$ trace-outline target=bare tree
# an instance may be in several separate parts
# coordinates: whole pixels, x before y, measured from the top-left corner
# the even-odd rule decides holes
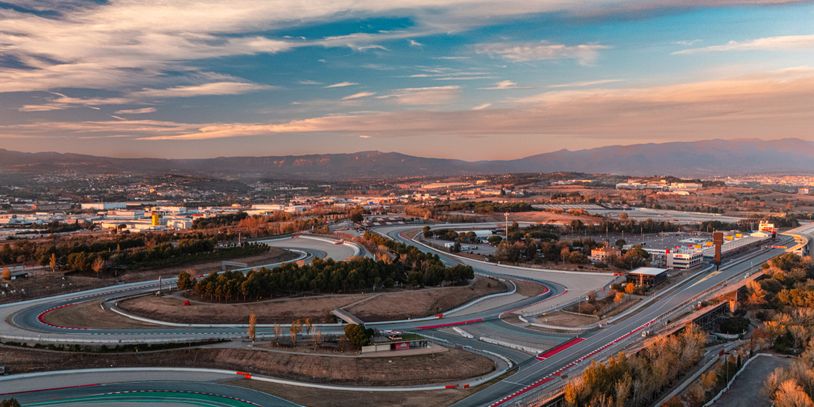
[[[250,340],[254,343],[256,339],[256,326],[257,318],[255,313],[251,312],[249,315],[248,332],[248,336]]]
[[[318,328],[314,328],[313,331],[312,338],[314,346],[315,351],[316,350],[321,346],[322,342],[322,334],[319,330]]]
[[[292,322],[289,329],[291,345],[296,347],[297,340],[297,336],[301,330],[302,328],[301,321],[299,320],[295,320],[297,321]]]
[[[304,321],[303,325],[304,325],[306,335],[310,335],[313,328],[313,324],[310,318],[305,318]]]
[[[275,341],[276,344],[279,345],[279,340],[282,335],[283,330],[280,324],[275,324],[273,328],[274,331]]]

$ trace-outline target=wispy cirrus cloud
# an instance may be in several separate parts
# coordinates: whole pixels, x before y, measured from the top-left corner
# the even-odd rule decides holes
[[[509,80],[502,80],[489,87],[485,87],[480,89],[489,90],[498,90],[517,89],[518,87],[517,83],[513,81]]]
[[[363,91],[346,96],[341,99],[343,101],[347,101],[360,99],[370,97],[375,95],[375,93],[373,92]]]
[[[406,105],[438,105],[448,103],[458,97],[460,90],[459,86],[448,85],[446,86],[411,88],[404,88],[395,90],[389,94],[378,97],[384,99],[390,99],[399,104]]]
[[[714,45],[704,47],[690,48],[673,52],[674,55],[685,55],[716,52],[745,51],[765,51],[788,50],[802,50],[807,49],[814,50],[814,34],[809,34],[805,35],[792,35],[765,37],[743,41],[731,41],[724,44]]]
[[[116,114],[131,115],[147,114],[156,112],[158,110],[154,107],[143,107],[145,108],[124,109],[118,110],[115,112]]]
[[[130,95],[135,98],[166,98],[189,97],[212,95],[233,95],[262,90],[272,89],[272,86],[254,83],[242,82],[222,81],[224,82],[213,82],[194,85],[178,86],[160,89],[145,89],[131,93]]]
[[[475,52],[481,54],[502,58],[512,62],[523,62],[549,60],[575,60],[582,64],[591,64],[595,62],[598,57],[599,51],[609,47],[601,44],[584,44],[570,45],[554,43],[543,41],[541,42],[500,42],[480,44],[475,46]]]
[[[359,84],[355,82],[343,81],[344,82],[339,82],[335,83],[325,86],[325,88],[340,88],[358,85]]]

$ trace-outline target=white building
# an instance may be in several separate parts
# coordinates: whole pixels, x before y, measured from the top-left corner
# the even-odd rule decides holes
[[[96,203],[81,203],[81,210],[104,210],[123,209],[127,209],[127,202],[98,202]]]
[[[693,251],[681,252],[677,252],[669,253],[666,257],[666,266],[673,269],[684,270],[699,266],[703,260],[703,252],[699,250],[691,250]]]

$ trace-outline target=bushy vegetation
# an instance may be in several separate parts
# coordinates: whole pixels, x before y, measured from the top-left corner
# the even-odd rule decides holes
[[[799,407],[814,406],[814,341],[810,341],[805,352],[804,352],[787,368],[777,368],[767,378],[765,383],[764,390],[772,399],[775,407]]]
[[[184,286],[192,286],[194,295],[212,301],[252,301],[281,296],[301,295],[307,293],[329,293],[352,292],[397,287],[415,288],[419,287],[464,284],[474,277],[474,272],[471,267],[460,265],[446,267],[437,256],[424,253],[413,247],[394,242],[376,235],[368,234],[367,238],[377,241],[380,245],[388,247],[393,256],[377,260],[358,257],[343,261],[315,259],[311,264],[301,265],[290,263],[274,269],[266,269],[254,270],[245,275],[238,272],[229,272],[217,275],[213,273],[204,279],[192,282],[185,278]]]
[[[349,324],[344,326],[344,333],[350,344],[357,349],[363,346],[369,345],[374,333],[373,329],[366,329],[363,325],[353,324]]]
[[[668,336],[658,336],[647,341],[643,349],[634,355],[620,353],[603,363],[593,362],[581,374],[567,383],[564,389],[564,399],[567,406],[648,406],[654,403],[663,390],[675,383],[682,373],[686,372],[700,360],[704,353],[705,335],[693,325],[688,325],[680,334]]]
[[[788,252],[771,260],[766,267],[766,278],[748,283],[746,304],[764,322],[754,334],[758,340],[780,352],[796,354],[801,352],[810,339],[814,337],[814,264],[809,256],[804,258]]]
[[[504,212],[520,212],[535,211],[530,203],[526,202],[503,202],[481,201],[465,201],[463,202],[453,202],[440,204],[436,205],[435,209],[441,211],[469,211],[480,214],[487,214],[495,212],[503,213]]]
[[[191,234],[175,241],[170,234],[157,234],[148,236],[130,237],[122,237],[105,240],[72,239],[53,245],[45,245],[30,241],[7,243],[0,247],[0,263],[29,263],[33,262],[43,265],[50,265],[52,253],[60,269],[73,272],[87,272],[102,273],[108,270],[149,268],[174,266],[193,261],[214,260],[255,255],[263,253],[269,250],[268,246],[251,244],[234,245],[218,248],[218,238]]]

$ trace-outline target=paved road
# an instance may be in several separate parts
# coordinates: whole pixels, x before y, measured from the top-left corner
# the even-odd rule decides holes
[[[0,398],[14,397],[25,406],[85,406],[89,405],[122,406],[148,405],[153,406],[187,406],[192,405],[218,407],[296,406],[298,405],[270,394],[227,384],[235,380],[233,375],[204,372],[196,372],[150,371],[145,369],[131,372],[103,370],[96,371],[56,373],[48,375],[29,377],[0,381]]]

